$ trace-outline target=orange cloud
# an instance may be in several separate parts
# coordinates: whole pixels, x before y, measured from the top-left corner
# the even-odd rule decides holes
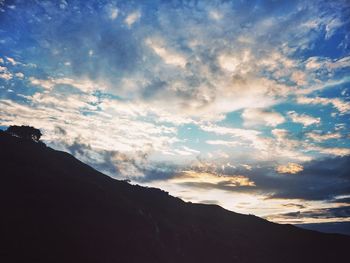
[[[303,166],[299,164],[295,163],[289,163],[285,165],[281,165],[277,166],[275,170],[279,173],[284,173],[295,174],[300,172],[303,171]]]
[[[226,175],[220,175],[208,172],[199,172],[188,170],[190,171],[184,171],[175,178],[172,180],[178,183],[190,183],[188,182],[194,183],[192,182],[199,183],[209,183],[214,184],[225,183],[225,185],[230,186],[236,187],[243,186],[256,186],[255,183],[248,178],[244,176],[240,175],[234,175],[230,176]]]

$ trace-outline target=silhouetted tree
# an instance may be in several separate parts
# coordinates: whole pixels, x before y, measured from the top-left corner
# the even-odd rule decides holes
[[[26,126],[22,125],[23,126],[19,126],[13,125],[15,126],[11,126],[5,131],[8,133],[14,136],[17,136],[25,139],[29,139],[34,141],[37,142],[39,141],[42,134],[40,130],[30,126]]]

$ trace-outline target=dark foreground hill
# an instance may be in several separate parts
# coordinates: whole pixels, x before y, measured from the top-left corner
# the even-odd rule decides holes
[[[306,262],[348,262],[348,252],[350,245],[350,237],[332,234],[326,234],[305,230],[289,225],[278,225],[253,216],[243,215],[228,211],[218,206],[186,203],[157,189],[134,186],[122,181],[115,180],[98,172],[66,153],[51,149],[42,144],[22,139],[0,132],[0,262],[43,262],[47,263],[64,262],[99,262],[103,263],[132,262],[150,262],[154,263],[179,262]]]

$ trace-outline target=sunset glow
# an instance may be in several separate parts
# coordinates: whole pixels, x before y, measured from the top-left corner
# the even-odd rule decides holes
[[[258,215],[276,222],[291,223],[331,222],[350,221],[350,30],[350,6],[348,1],[125,1],[100,0],[92,1],[66,0],[56,1],[0,0],[0,125],[3,130],[11,125],[31,125],[43,131],[43,141],[51,147],[66,151],[100,171],[118,179],[129,179],[131,183],[160,188],[187,201],[217,204],[233,211]]]

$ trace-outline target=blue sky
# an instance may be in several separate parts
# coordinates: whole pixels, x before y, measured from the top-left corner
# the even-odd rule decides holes
[[[279,222],[300,223],[350,221],[350,142],[349,125],[350,103],[350,4],[346,1],[103,1],[0,1],[0,126],[4,128],[14,124],[35,126],[44,132],[43,140],[54,148],[68,151],[97,169],[119,179],[129,178],[133,183],[162,188],[177,196],[193,202],[216,203],[235,211],[255,214]]]

